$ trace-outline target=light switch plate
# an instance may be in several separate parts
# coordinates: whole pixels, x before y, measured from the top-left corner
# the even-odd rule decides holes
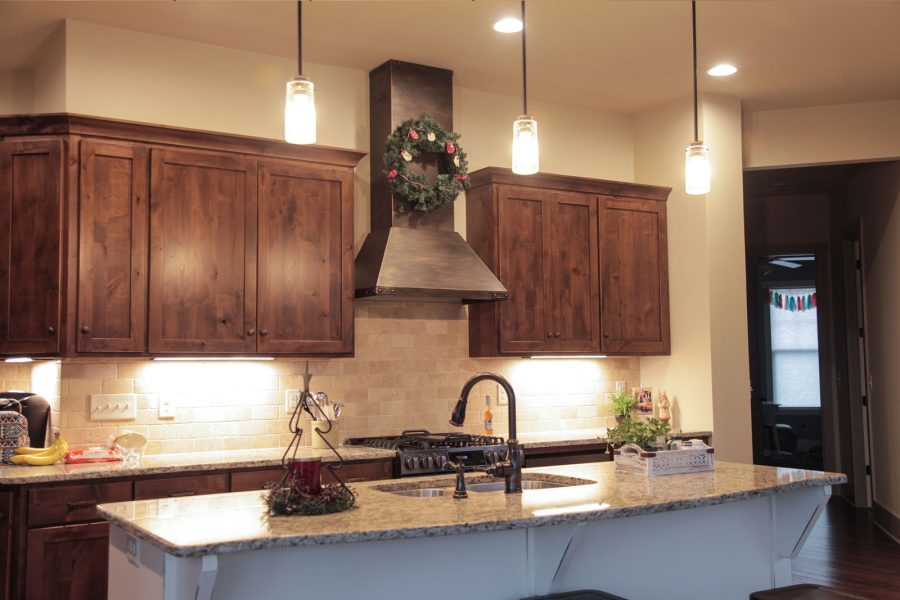
[[[95,421],[124,420],[134,420],[136,417],[136,410],[137,404],[135,394],[90,394],[90,420]]]
[[[140,566],[140,558],[139,554],[140,550],[140,542],[138,538],[132,535],[126,534],[126,555],[129,561],[136,566]]]

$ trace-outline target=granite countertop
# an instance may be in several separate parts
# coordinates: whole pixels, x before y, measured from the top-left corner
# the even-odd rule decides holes
[[[260,449],[143,456],[137,466],[127,465],[120,461],[116,462],[42,466],[0,466],[0,485],[17,485],[86,480],[115,477],[143,476],[194,471],[223,470],[241,468],[279,467],[285,449]],[[391,458],[396,454],[390,450],[342,446],[338,448],[344,460],[359,460]],[[329,449],[316,449],[309,447],[301,447],[298,455],[302,457],[321,457],[324,462],[337,460]]]
[[[525,491],[511,496],[501,492],[470,492],[467,500],[453,500],[452,495],[432,497],[406,497],[379,490],[387,485],[402,489],[453,485],[454,477],[432,477],[356,484],[358,507],[342,513],[320,516],[268,516],[263,492],[249,492],[99,505],[98,511],[116,526],[177,556],[194,556],[270,548],[427,537],[524,528],[623,517],[708,506],[765,496],[801,487],[819,487],[846,482],[846,476],[839,474],[718,462],[715,471],[653,477],[617,475],[613,462],[525,470],[525,479],[548,479],[583,478],[596,483],[572,487]]]
[[[527,449],[550,447],[587,445],[592,444],[607,443],[607,431],[604,427],[594,429],[584,429],[522,433],[518,434],[518,440]],[[678,432],[685,439],[702,436],[712,436],[712,431],[689,431],[685,432]]]

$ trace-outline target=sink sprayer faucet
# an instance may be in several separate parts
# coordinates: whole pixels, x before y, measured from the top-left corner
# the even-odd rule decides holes
[[[516,402],[514,390],[509,382],[501,376],[493,373],[479,373],[469,379],[464,385],[450,419],[451,424],[458,427],[464,425],[467,402],[470,392],[478,382],[486,380],[494,381],[504,388],[508,398],[509,430],[509,436],[507,441],[508,451],[506,459],[486,469],[487,474],[496,477],[505,477],[505,493],[522,493],[522,465],[524,461],[524,452],[516,437]],[[446,466],[457,471],[457,492],[454,497],[466,497],[463,476],[464,470],[461,465],[451,463]]]

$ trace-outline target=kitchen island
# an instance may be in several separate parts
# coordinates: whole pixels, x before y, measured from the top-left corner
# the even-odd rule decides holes
[[[611,462],[525,470],[525,480],[573,486],[526,490],[520,495],[471,491],[468,499],[456,500],[450,495],[423,497],[399,495],[395,491],[453,486],[452,476],[357,484],[358,507],[344,513],[312,517],[268,516],[262,492],[249,492],[100,505],[99,512],[110,521],[110,599],[165,600],[188,598],[227,600],[245,598],[378,598],[425,597],[436,600],[462,597],[511,600],[554,591],[595,588],[632,598],[746,598],[751,591],[790,583],[792,561],[830,495],[830,486],[846,481],[843,475],[718,462],[715,472],[649,477],[617,475]],[[486,478],[472,475],[469,486]]]

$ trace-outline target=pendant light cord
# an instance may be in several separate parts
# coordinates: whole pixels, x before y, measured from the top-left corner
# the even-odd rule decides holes
[[[297,47],[298,69],[298,74],[302,75],[303,72],[302,67],[302,1],[298,0],[297,5]]]
[[[692,38],[693,60],[693,84],[694,106],[694,141],[699,142],[698,131],[698,85],[697,62],[697,46],[696,23],[696,1],[692,0]]]
[[[522,73],[523,95],[523,115],[528,115],[527,94],[527,79],[526,56],[526,17],[525,0],[521,0],[522,33],[521,37],[522,43]]]

